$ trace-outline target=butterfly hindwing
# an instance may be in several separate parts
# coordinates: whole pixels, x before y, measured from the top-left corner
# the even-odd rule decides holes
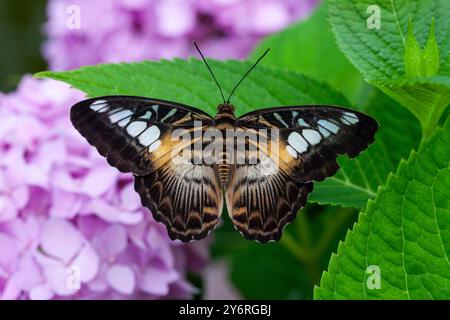
[[[105,156],[110,164],[123,172],[131,172],[137,175],[146,175],[156,169],[155,160],[167,157],[171,149],[167,148],[171,144],[163,143],[170,140],[173,131],[178,128],[190,128],[197,119],[206,125],[211,122],[210,116],[197,109],[177,103],[154,99],[128,96],[106,96],[82,101],[73,106],[71,110],[71,120],[76,129],[87,139],[89,143],[95,146],[101,155]]]
[[[355,157],[372,143],[379,124],[372,118],[357,111],[337,107],[325,106],[300,106],[298,107],[283,107],[259,110],[242,116],[238,120],[238,125],[245,128],[252,128],[257,129],[262,128],[275,129],[279,131],[280,148],[279,152],[280,168],[297,180],[303,182],[320,181],[336,173],[339,167],[336,161],[337,155],[346,154],[350,157]]]
[[[190,157],[184,162],[168,161],[146,176],[135,176],[135,190],[139,193],[143,205],[150,209],[155,219],[165,224],[171,239],[179,239],[185,242],[202,239],[215,227],[219,220],[223,206],[223,196],[217,173],[214,167],[195,163],[194,159],[195,149]]]
[[[236,228],[243,234],[246,239],[255,240],[262,242],[274,241],[278,241],[281,237],[283,229],[287,224],[295,219],[297,213],[306,203],[308,194],[312,191],[313,185],[311,182],[307,183],[298,182],[293,179],[284,172],[280,170],[268,173],[265,165],[258,164],[256,165],[240,165],[236,167],[233,177],[226,193],[226,201],[229,214]]]

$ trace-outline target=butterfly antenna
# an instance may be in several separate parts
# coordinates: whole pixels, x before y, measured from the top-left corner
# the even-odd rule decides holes
[[[269,51],[270,49],[269,47],[258,59],[253,65],[244,75],[234,87],[228,99],[227,98],[227,103],[229,103],[232,96],[237,88],[247,76],[256,66],[264,57]]]
[[[222,97],[224,104],[225,102],[225,98],[222,89],[213,72],[206,60],[204,56],[198,46],[196,42],[194,40],[193,42],[194,44],[201,57],[212,76],[220,91],[220,93]]]

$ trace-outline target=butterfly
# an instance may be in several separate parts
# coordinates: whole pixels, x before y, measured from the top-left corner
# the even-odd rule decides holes
[[[234,107],[229,101],[236,88],[268,51],[263,54],[237,84],[232,91],[229,98],[225,100],[222,90],[203,55],[195,44],[219,88],[224,102],[218,105],[217,113],[214,117],[196,108],[176,102],[136,96],[102,96],[79,102],[72,107],[70,115],[74,127],[107,159],[108,163],[122,172],[134,174],[134,190],[139,194],[142,204],[150,210],[154,218],[165,225],[171,240],[179,239],[184,242],[205,238],[218,223],[225,205],[235,227],[247,239],[265,242],[279,240],[286,225],[295,219],[297,213],[306,203],[308,195],[313,191],[313,181],[320,181],[335,174],[339,167],[336,157],[344,153],[353,159],[373,142],[379,125],[374,119],[358,111],[328,105],[287,106],[256,110],[236,118],[234,114]],[[235,132],[243,134],[240,145]],[[212,161],[204,161],[207,153],[211,155]]]

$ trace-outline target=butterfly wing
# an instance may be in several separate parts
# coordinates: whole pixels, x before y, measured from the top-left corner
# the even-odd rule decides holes
[[[264,165],[238,165],[235,170],[233,177],[226,193],[226,199],[229,215],[233,222],[237,230],[241,232],[246,239],[257,240],[264,243],[270,241],[278,241],[281,237],[285,225],[294,220],[298,211],[306,204],[307,197],[313,188],[312,182],[306,183],[298,182],[284,172],[280,170],[275,173],[267,174],[267,167]]]
[[[128,96],[106,96],[82,101],[74,105],[71,110],[71,120],[74,126],[89,143],[96,147],[100,154],[106,157],[109,164],[124,172],[131,172],[136,175],[146,175],[156,169],[158,164],[169,159],[173,147],[172,136],[174,130],[182,128],[190,128],[194,126],[194,121],[202,121],[202,125],[209,125],[212,120],[210,116],[203,112],[194,108],[176,103],[161,100]]]
[[[215,171],[212,166],[196,165],[191,163],[179,164],[170,161],[147,176],[135,176],[135,190],[139,193],[143,205],[150,209],[153,215],[154,219],[165,224],[171,239],[179,239],[184,242],[202,239],[213,229],[219,220],[223,207],[223,194]]]
[[[326,106],[299,106],[297,107],[286,107],[265,109],[246,114],[238,119],[238,125],[247,128],[261,129],[261,128],[278,130],[280,139],[279,153],[280,167],[288,174],[303,182],[323,180],[327,177],[335,174],[339,167],[336,161],[337,155],[346,154],[352,159],[374,141],[374,136],[378,128],[377,122],[369,116],[356,111],[338,107]]]
[[[204,238],[218,222],[223,206],[223,198],[216,171],[213,167],[197,164],[194,158],[200,155],[189,151],[212,121],[210,116],[197,109],[176,103],[153,99],[124,96],[109,96],[82,101],[71,108],[71,120],[75,127],[108,161],[112,165],[124,172],[133,172],[135,179],[135,190],[139,193],[143,205],[151,210],[154,218],[166,225],[170,238],[185,241]],[[201,126],[195,127],[195,121],[201,121]],[[174,158],[184,151],[183,158]]]
[[[237,120],[237,125],[244,130],[255,132],[257,139],[249,139],[246,148],[246,159],[258,156],[258,162],[236,165],[231,182],[227,188],[226,200],[230,216],[237,229],[247,238],[265,242],[279,239],[286,224],[294,219],[298,210],[305,205],[308,195],[313,189],[312,180],[320,181],[335,173],[339,167],[336,161],[337,154],[346,154],[353,158],[367,147],[373,140],[378,127],[377,122],[368,116],[358,112],[341,108],[324,106],[307,106],[303,107],[292,107],[274,108],[257,111],[244,115]],[[249,152],[248,145],[255,147]],[[250,155],[254,151],[259,154]]]

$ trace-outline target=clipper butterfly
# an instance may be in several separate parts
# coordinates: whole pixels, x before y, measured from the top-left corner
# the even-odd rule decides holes
[[[171,239],[179,239],[184,242],[205,238],[217,224],[225,205],[235,226],[246,238],[263,242],[280,239],[284,227],[295,218],[298,210],[305,206],[308,195],[313,189],[313,181],[321,181],[337,172],[339,167],[336,161],[337,155],[346,154],[350,157],[355,157],[373,141],[378,125],[374,119],[362,113],[344,108],[324,105],[288,106],[257,110],[236,118],[233,105],[224,99],[215,117],[193,107],[170,101],[134,96],[105,96],[81,101],[71,108],[71,120],[76,129],[107,159],[108,163],[123,172],[133,173],[135,181],[135,190],[140,196],[143,206],[149,208],[155,219],[166,226]],[[242,80],[261,59],[263,55],[236,85],[233,92]],[[210,153],[212,161],[204,161],[208,149]]]

